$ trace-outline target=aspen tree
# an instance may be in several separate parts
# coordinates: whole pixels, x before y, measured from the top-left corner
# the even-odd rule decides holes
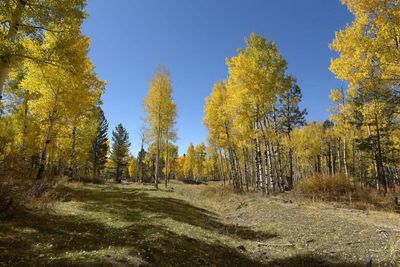
[[[268,148],[266,116],[269,111],[273,110],[277,97],[284,92],[283,82],[286,68],[286,63],[272,41],[268,41],[262,37],[252,33],[250,38],[246,39],[246,44],[244,49],[238,49],[238,55],[227,60],[228,72],[228,86],[231,96],[232,94],[231,112],[239,123],[234,123],[234,125],[252,125],[255,121],[255,134],[263,137],[264,144],[261,156],[262,162],[261,170],[265,169],[264,157],[269,155]],[[262,189],[264,193],[268,190],[267,185],[272,178],[269,174],[268,180],[262,172]]]
[[[196,179],[196,180],[200,179],[204,179],[204,174],[206,155],[206,147],[204,143],[200,143],[202,144],[197,145],[194,150],[195,165],[194,168],[194,176]]]
[[[185,155],[184,166],[183,165],[185,178],[192,179],[194,178],[194,171],[196,162],[195,155],[195,149],[192,143],[190,143],[187,149],[187,151]]]
[[[60,33],[68,32],[72,25],[79,27],[86,15],[83,10],[86,3],[86,0],[47,0],[43,1],[31,0],[4,0],[0,2],[0,40],[0,99],[2,98],[4,85],[9,76],[10,71],[16,68],[16,67],[21,60],[29,60],[38,63],[53,65],[65,69],[74,70],[73,64],[68,64],[66,58],[54,56],[51,52],[36,54],[31,54],[26,46],[26,41],[37,40],[47,34],[52,33],[59,42],[54,42],[63,48],[65,35]]]
[[[176,119],[176,106],[172,98],[172,86],[170,77],[168,71],[165,67],[158,67],[153,77],[149,86],[147,95],[143,103],[146,114],[145,122],[147,123],[149,131],[149,136],[151,140],[155,145],[156,149],[155,156],[155,167],[154,180],[155,188],[158,188],[161,170],[160,157],[163,144],[168,143],[171,139],[175,139],[175,135],[173,127]]]
[[[89,43],[87,38],[77,35],[72,37],[68,41],[73,47],[67,46],[65,50],[56,50],[54,56],[61,57],[71,57],[71,62],[74,62],[75,69],[79,71],[79,76],[69,71],[54,66],[33,61],[26,61],[24,65],[26,72],[24,78],[21,82],[21,87],[26,89],[31,94],[36,96],[28,105],[30,111],[40,127],[42,140],[40,141],[43,145],[41,149],[40,165],[36,176],[37,184],[31,191],[36,195],[40,194],[43,183],[47,160],[48,149],[57,132],[57,127],[60,127],[62,122],[67,120],[71,114],[82,114],[85,109],[89,109],[97,103],[103,89],[104,83],[97,78],[93,71],[93,67],[90,61],[86,58]],[[44,44],[33,41],[29,43],[29,49],[33,55],[42,54],[44,49],[52,49],[58,41],[52,34],[46,34]],[[80,34],[78,30],[75,34]]]
[[[364,140],[369,140],[370,144],[366,146],[367,142],[358,143],[360,148],[372,147],[371,153],[376,174],[377,186],[383,185],[386,193],[388,189],[387,169],[394,169],[399,168],[388,163],[386,152],[391,149],[383,143],[391,143],[390,128],[396,129],[394,117],[398,110],[399,96],[396,90],[400,84],[400,56],[399,52],[400,36],[400,5],[392,1],[370,0],[372,1],[341,0],[354,15],[354,21],[344,29],[338,32],[330,47],[338,52],[339,56],[331,61],[330,69],[338,78],[348,82],[350,99],[356,105],[353,113],[360,129],[364,128],[366,133]],[[385,116],[381,117],[372,110],[378,110]],[[386,127],[388,121],[390,126]]]

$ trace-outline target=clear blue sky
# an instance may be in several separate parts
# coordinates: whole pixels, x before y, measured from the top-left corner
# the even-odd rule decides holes
[[[104,103],[103,108],[110,125],[110,132],[120,122],[126,127],[130,135],[132,145],[131,150],[136,155],[140,145],[139,131],[142,123],[142,100],[145,96],[150,79],[157,65],[162,64],[169,68],[173,82],[173,95],[178,107],[177,129],[180,154],[184,153],[189,142],[197,144],[206,140],[207,131],[202,124],[203,109],[205,97],[210,94],[213,84],[217,81],[226,78],[227,73],[225,59],[234,55],[238,47],[243,47],[245,38],[253,32],[275,41],[279,50],[288,62],[288,73],[295,75],[303,92],[303,106],[309,110],[308,120],[323,120],[328,117],[327,110],[329,106],[328,94],[332,88],[340,88],[341,84],[328,69],[330,59],[336,55],[328,49],[328,45],[334,37],[334,33],[352,21],[352,16],[338,0],[160,0],[89,0],[87,11],[90,17],[84,22],[83,30],[92,40],[90,56],[101,79],[108,80],[107,91],[103,97]]]

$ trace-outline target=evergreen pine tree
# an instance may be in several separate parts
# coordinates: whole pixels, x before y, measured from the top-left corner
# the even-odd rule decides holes
[[[145,167],[145,158],[147,153],[146,152],[142,146],[140,151],[139,151],[137,159],[138,165],[138,176],[139,182],[143,182],[144,181]]]
[[[111,155],[111,159],[114,165],[116,172],[116,177],[115,177],[117,182],[121,182],[122,175],[128,164],[129,152],[130,143],[129,140],[129,136],[126,130],[122,125],[123,124],[118,124],[115,129],[112,133],[112,140],[113,142]]]
[[[298,86],[294,77],[290,76],[286,80],[288,88],[288,91],[280,97],[279,102],[280,102],[280,106],[278,110],[278,114],[281,121],[281,127],[283,132],[288,136],[289,140],[291,139],[291,132],[297,127],[303,126],[306,122],[305,115],[307,115],[306,109],[300,111],[299,104],[301,101],[302,96],[300,87]],[[292,188],[293,186],[293,152],[291,148],[289,150],[289,187]]]
[[[93,176],[95,177],[105,168],[105,164],[107,161],[107,155],[109,147],[107,134],[108,130],[108,123],[101,108],[99,108],[97,133],[95,138],[92,144],[92,151],[91,151],[93,163]]]

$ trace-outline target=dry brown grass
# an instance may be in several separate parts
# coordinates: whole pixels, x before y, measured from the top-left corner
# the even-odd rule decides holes
[[[152,266],[363,266],[370,258],[375,266],[395,266],[398,261],[398,234],[400,218],[398,214],[374,211],[366,212],[350,209],[342,209],[326,202],[313,203],[303,199],[292,199],[292,193],[264,196],[259,192],[235,193],[231,186],[213,182],[203,185],[188,185],[173,180],[168,189],[155,190],[153,186],[140,184],[120,185],[109,183],[98,185],[64,181],[56,184],[52,191],[60,196],[71,195],[71,201],[63,202],[56,201],[54,206],[33,207],[12,221],[0,223],[0,242],[7,249],[6,253],[0,253],[0,261],[28,263],[32,266],[57,266],[61,264],[73,266],[87,266],[94,262],[107,266],[135,266],[147,263]],[[41,258],[37,258],[36,244],[45,244]]]
[[[338,174],[333,176],[319,174],[317,175],[311,176],[303,180],[296,188],[299,191],[303,193],[328,194],[326,195],[344,195],[355,190],[354,179],[350,177],[346,177],[343,175]]]
[[[342,175],[329,176],[325,175],[316,175],[305,179],[298,184],[295,190],[290,194],[297,199],[312,199],[313,202],[322,202],[326,201],[331,202],[335,202],[340,206],[347,206],[362,210],[379,210],[393,212],[400,212],[400,206],[394,201],[399,194],[393,193],[384,194],[373,189],[368,189],[363,187],[357,186],[352,177],[346,177]]]
[[[352,193],[354,197],[351,209],[347,199],[348,195],[332,189],[332,182],[326,182],[325,194],[331,193],[340,194],[342,202],[328,201],[317,198],[313,201],[298,191],[275,195],[263,196],[260,191],[236,194],[230,186],[223,186],[218,183],[210,183],[206,186],[175,186],[175,196],[179,196],[197,206],[201,206],[223,216],[226,223],[250,226],[254,229],[276,233],[277,237],[270,241],[270,243],[281,244],[294,244],[296,249],[283,248],[271,250],[258,248],[250,243],[245,243],[244,246],[259,256],[267,253],[269,258],[279,258],[283,255],[293,255],[297,256],[303,253],[309,253],[326,258],[334,255],[341,259],[358,261],[361,265],[354,262],[349,266],[362,266],[371,258],[375,266],[398,266],[399,258],[398,250],[400,243],[397,242],[400,237],[399,232],[399,214],[373,210],[380,210],[377,206],[367,203],[367,211],[361,211],[353,208],[357,204],[363,204],[363,202],[357,201],[354,188]],[[285,266],[331,266],[330,264],[324,265],[304,264],[281,265]],[[381,195],[373,193],[377,199],[385,198]]]

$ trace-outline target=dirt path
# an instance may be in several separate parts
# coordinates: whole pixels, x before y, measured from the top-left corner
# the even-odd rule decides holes
[[[71,201],[54,203],[45,207],[34,205],[16,214],[14,219],[0,222],[0,266],[362,266],[371,259],[375,266],[396,266],[395,245],[399,238],[400,216],[395,214],[338,209],[327,206],[312,206],[304,204],[284,203],[279,199],[234,195],[216,185],[201,186],[183,185],[175,183],[172,190],[154,191],[151,186],[80,185],[72,184],[56,188],[59,195],[70,194]]]

